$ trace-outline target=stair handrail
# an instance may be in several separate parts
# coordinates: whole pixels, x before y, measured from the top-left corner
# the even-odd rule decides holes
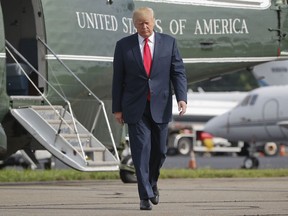
[[[74,131],[77,136],[82,155],[82,157],[85,161],[87,163],[86,157],[81,141],[78,131],[70,102],[58,92],[58,91],[54,86],[50,84],[46,78],[40,74],[38,70],[26,60],[26,58],[20,53],[6,40],[6,44],[10,47],[5,46],[5,48],[12,58],[17,64],[28,80],[38,92],[41,96],[48,104],[59,117],[60,117],[61,121],[64,121],[66,125],[70,126],[69,125],[65,120],[57,111],[51,103],[46,97],[39,89],[30,78],[19,62],[12,53],[10,49],[11,49],[35,72],[43,79],[45,83],[46,83],[63,99],[65,103],[68,107],[70,112],[74,128]],[[57,133],[58,135],[58,130]]]
[[[80,78],[70,69],[46,43],[38,36],[37,35],[37,40],[39,40],[46,48],[62,65],[88,92],[89,94],[90,95],[96,99],[99,104],[99,108],[94,120],[90,133],[94,133],[93,132],[96,126],[96,123],[98,119],[101,108],[103,111],[104,117],[107,125],[110,137],[113,147],[115,154],[117,160],[120,161],[118,153],[115,142],[112,131],[106,111],[104,102],[97,97],[89,88],[86,84],[82,82]]]

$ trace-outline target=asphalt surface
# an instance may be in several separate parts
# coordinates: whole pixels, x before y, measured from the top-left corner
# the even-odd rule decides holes
[[[214,169],[238,169],[242,167],[244,162],[245,157],[221,156],[214,156],[210,157],[204,156],[196,156],[195,159],[197,166],[197,168],[202,169],[207,169],[205,168]],[[280,169],[278,168],[288,169],[288,155],[284,156],[280,156],[270,157],[258,156],[259,162],[259,169]],[[182,168],[187,168],[191,159],[190,156],[186,156],[177,155],[173,156],[168,156],[165,161],[163,168],[169,169]]]
[[[160,180],[158,185],[160,190],[160,202],[157,206],[153,206],[153,211],[140,211],[138,198],[136,184],[124,184],[119,180],[107,181],[95,181],[32,183],[0,183],[0,216],[49,216],[53,215],[66,216],[89,216],[93,215],[110,216],[132,215],[183,216],[219,216],[237,216],[241,215],[252,216],[269,216],[267,215],[277,216],[288,215],[288,178],[283,178],[233,179],[174,179]]]

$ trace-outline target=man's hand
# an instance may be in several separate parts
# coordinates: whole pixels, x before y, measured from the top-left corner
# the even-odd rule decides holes
[[[186,112],[187,105],[185,101],[179,101],[178,103],[178,107],[179,115],[181,116],[185,114]]]
[[[115,118],[118,123],[123,125],[124,124],[123,115],[122,117],[122,112],[115,112],[114,115]]]

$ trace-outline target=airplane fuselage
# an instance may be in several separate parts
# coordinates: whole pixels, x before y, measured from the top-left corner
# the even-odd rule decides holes
[[[288,138],[288,121],[287,96],[288,86],[269,86],[256,89],[250,92],[245,99],[234,108],[227,112],[210,120],[205,126],[205,131],[213,134],[213,135],[225,138],[234,141],[242,140],[250,143],[259,142],[286,142]]]

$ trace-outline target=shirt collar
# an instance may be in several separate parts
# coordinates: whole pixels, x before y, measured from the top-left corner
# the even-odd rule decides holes
[[[149,38],[148,37],[149,43],[150,41],[153,45],[155,40],[154,34],[154,30],[153,32]],[[138,39],[140,43],[144,43],[142,42],[146,39],[145,38],[138,34]]]

